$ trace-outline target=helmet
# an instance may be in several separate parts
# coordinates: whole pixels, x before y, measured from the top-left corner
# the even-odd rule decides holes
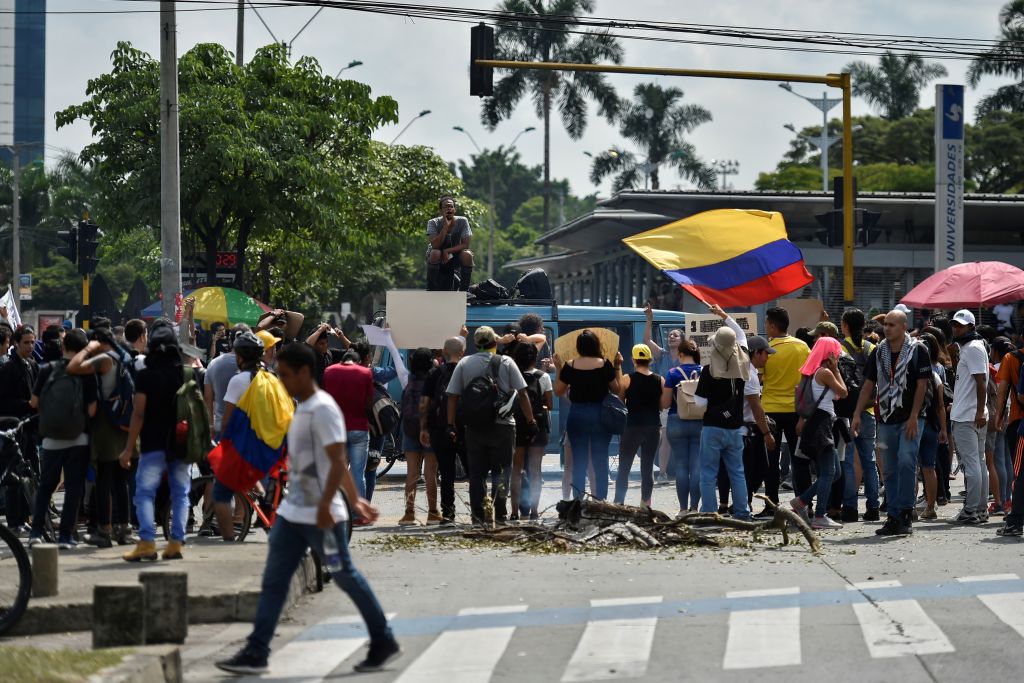
[[[236,335],[233,344],[233,348],[236,354],[244,360],[259,360],[262,356],[264,352],[264,343],[260,338],[250,331],[245,331]]]

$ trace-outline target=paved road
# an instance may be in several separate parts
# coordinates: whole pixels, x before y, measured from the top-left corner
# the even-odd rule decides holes
[[[624,552],[550,556],[521,555],[504,550],[436,548],[385,550],[364,541],[375,535],[395,532],[385,526],[358,532],[354,546],[356,560],[373,582],[406,653],[389,670],[365,679],[398,682],[520,680],[553,681],[638,680],[792,681],[827,676],[830,681],[946,681],[1015,679],[1024,665],[1024,588],[1021,543],[994,537],[997,521],[980,528],[955,527],[944,523],[919,524],[912,539],[879,539],[872,534],[876,524],[856,523],[826,536],[824,554],[816,559],[803,546],[780,549],[768,543],[752,549],[697,549],[656,553]],[[350,602],[334,588],[306,600],[280,628],[268,680],[317,681],[345,674],[364,652],[365,639]],[[234,649],[247,630],[243,624],[195,631],[185,652],[187,680],[210,680],[219,677],[211,662]],[[544,496],[557,496],[556,481],[551,480]],[[656,496],[668,497],[671,487],[662,487]],[[953,503],[941,513],[955,515]]]

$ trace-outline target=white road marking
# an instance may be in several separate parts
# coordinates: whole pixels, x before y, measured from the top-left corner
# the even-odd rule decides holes
[[[779,608],[731,611],[729,615],[729,629],[723,666],[725,670],[797,665],[801,664],[800,606]],[[728,592],[727,598],[741,598],[765,596],[799,594],[799,587],[775,589]]]
[[[643,677],[646,672],[657,622],[657,617],[602,620],[588,622],[575,651],[561,679],[563,683]],[[606,607],[662,603],[662,596],[600,600],[591,600],[591,607]]]
[[[934,621],[930,619],[916,600],[909,599],[879,600],[873,602],[858,602],[853,604],[854,611],[860,623],[866,644],[873,658],[880,658],[952,652],[956,649]],[[900,581],[872,581],[855,584],[849,590],[866,590],[901,586]]]
[[[1024,637],[1024,592],[1011,592],[1007,593],[983,594],[976,597],[1002,621]],[[997,575],[971,576],[958,578],[957,581],[965,583],[969,582],[1019,580],[1018,574],[999,574]]]

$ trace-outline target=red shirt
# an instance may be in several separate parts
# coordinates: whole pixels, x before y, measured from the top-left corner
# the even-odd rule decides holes
[[[322,388],[333,397],[343,414],[347,431],[368,431],[367,407],[373,395],[373,381],[371,369],[355,363],[342,363],[329,366],[324,373]]]

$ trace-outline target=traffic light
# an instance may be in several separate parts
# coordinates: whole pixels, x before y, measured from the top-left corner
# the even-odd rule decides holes
[[[494,29],[486,24],[481,23],[471,28],[470,82],[470,96],[487,97],[493,95],[493,67],[478,66],[475,61],[480,59],[489,60],[495,60]]]
[[[78,225],[78,270],[81,275],[90,275],[96,271],[98,260],[95,256],[98,243],[99,227],[90,221],[81,221]]]
[[[879,229],[875,228],[882,216],[881,212],[857,209],[857,213],[859,220],[857,229],[858,243],[862,246],[866,247],[877,241],[882,231]]]
[[[68,230],[58,231],[57,235],[66,246],[57,247],[58,254],[68,259],[73,263],[77,263],[78,257],[78,235],[77,228],[74,227]]]
[[[842,210],[831,210],[814,216],[823,229],[816,231],[815,236],[824,245],[830,247],[841,247],[844,243],[843,214]],[[854,209],[855,245],[866,247],[876,242],[882,231],[875,227],[882,216],[881,212],[859,209]]]

